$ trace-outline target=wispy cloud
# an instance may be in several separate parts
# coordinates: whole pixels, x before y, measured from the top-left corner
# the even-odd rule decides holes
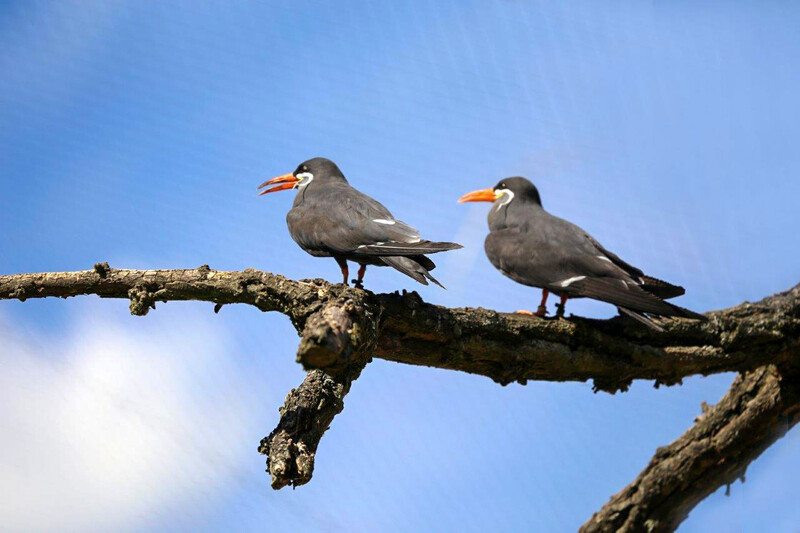
[[[103,315],[99,304],[81,305],[80,321],[71,326],[66,340],[42,340],[38,333],[28,338],[0,316],[4,349],[0,369],[0,434],[4,435],[0,465],[0,513],[5,531],[90,530],[137,528],[155,516],[229,485],[242,458],[254,453],[244,427],[251,414],[237,393],[239,375],[226,360],[226,333],[201,316],[179,322],[162,319],[146,325]],[[201,389],[204,383],[215,383],[205,395]]]

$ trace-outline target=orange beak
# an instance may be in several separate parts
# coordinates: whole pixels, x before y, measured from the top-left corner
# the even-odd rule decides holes
[[[291,172],[266,181],[259,185],[258,190],[268,186],[277,184],[278,186],[267,189],[261,192],[259,196],[275,192],[294,188],[299,181]]]
[[[497,198],[494,189],[490,188],[488,189],[478,190],[466,194],[461,197],[458,201],[459,203],[474,202],[494,202]]]

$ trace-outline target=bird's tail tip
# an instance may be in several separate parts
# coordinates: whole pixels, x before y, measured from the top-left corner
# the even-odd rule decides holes
[[[680,312],[680,317],[690,319],[702,321],[704,322],[709,320],[708,316],[698,313],[682,307],[675,306]]]
[[[644,275],[640,279],[642,288],[647,291],[663,299],[670,299],[685,294],[685,289],[681,286],[676,285],[651,276]]]
[[[426,278],[444,290],[448,289],[440,282],[435,278],[428,272],[424,273],[424,274]]]
[[[620,312],[659,332],[664,332],[664,329],[645,313],[638,312],[628,308],[617,306]],[[684,308],[672,305],[676,312],[674,315],[662,315],[668,317],[682,318],[701,321],[707,321],[710,319],[706,316]]]
[[[437,279],[430,274],[429,269],[412,258],[403,256],[381,256],[381,260],[386,264],[392,267],[422,284],[427,286],[429,280],[440,287],[446,289]],[[427,263],[433,264],[426,257]]]
[[[622,313],[630,317],[654,330],[660,332],[664,332],[664,330],[661,326],[657,324],[651,319],[644,314],[637,312],[625,307],[618,307],[618,310]]]
[[[463,249],[463,245],[457,243],[449,242],[429,242],[429,246],[436,249],[436,251],[448,251],[452,250]]]

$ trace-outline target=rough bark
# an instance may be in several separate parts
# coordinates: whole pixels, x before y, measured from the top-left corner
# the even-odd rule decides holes
[[[309,365],[324,367],[327,371],[317,370],[310,371],[300,386],[289,393],[283,406],[280,410],[281,417],[277,428],[260,442],[259,452],[267,456],[267,465],[271,478],[271,486],[276,490],[288,485],[299,486],[309,482],[313,473],[316,450],[323,435],[333,420],[344,408],[344,397],[349,391],[351,385],[369,361],[375,344],[376,334],[369,319],[369,313],[360,302],[350,299],[336,299],[308,317],[301,332],[301,339],[298,351],[298,359]]]
[[[334,378],[320,370],[311,370],[300,386],[290,391],[283,406],[280,410],[281,418],[275,430],[261,441],[258,451],[267,456],[267,469],[271,476],[271,487],[276,490],[288,485],[299,486],[308,483],[312,477],[315,461],[316,450],[323,435],[333,420],[344,408],[344,397],[348,392],[351,384],[361,372],[354,369],[351,374]]]
[[[502,384],[532,380],[565,381],[594,380],[595,389],[611,392],[625,390],[634,379],[656,380],[657,384],[676,384],[689,375],[751,370],[768,363],[780,363],[800,337],[800,285],[754,304],[746,303],[733,308],[709,313],[710,321],[662,320],[663,334],[646,328],[629,319],[594,320],[575,317],[567,319],[547,319],[468,308],[451,309],[425,303],[416,293],[376,294],[318,280],[293,281],[284,277],[249,269],[242,272],[220,272],[204,267],[188,270],[119,270],[100,265],[91,271],[0,276],[0,299],[18,299],[95,294],[106,298],[129,298],[133,314],[146,314],[157,302],[173,300],[200,300],[219,304],[246,303],[265,311],[278,311],[287,315],[301,334],[309,317],[329,306],[340,307],[346,304],[348,314],[355,319],[355,336],[376,336],[374,356],[391,361],[462,371],[486,376]],[[325,354],[313,349],[313,340],[298,352],[298,360],[306,367],[335,372],[344,361],[331,353],[349,353],[346,347]]]
[[[648,465],[633,482],[617,494],[580,529],[581,533],[646,532],[654,533],[674,531],[696,505],[724,484],[729,486],[738,479],[743,480],[747,466],[774,442],[796,424],[800,418],[800,376],[795,369],[779,370],[775,365],[768,365],[737,377],[725,397],[715,406],[706,410],[697,420],[695,425],[670,445],[658,449]]]
[[[92,294],[105,298],[122,298],[130,300],[131,314],[144,316],[160,302],[175,300],[192,300],[214,302],[216,312],[225,304],[243,303],[252,305],[263,311],[277,311],[288,315],[301,336],[297,357],[308,368],[314,364],[326,370],[310,372],[302,384],[287,396],[278,427],[262,441],[259,451],[267,456],[267,463],[274,488],[303,485],[311,479],[316,449],[323,434],[334,418],[342,409],[345,395],[371,357],[376,340],[376,323],[371,306],[364,303],[369,294],[320,281],[293,281],[281,276],[249,269],[242,272],[218,272],[204,265],[196,269],[164,270],[132,270],[112,269],[105,263],[97,263],[92,271],[0,276],[0,300],[74,296]]]
[[[673,444],[659,450],[643,473],[586,523],[583,531],[668,531],[675,528],[696,503],[720,486],[742,475],[747,465],[798,420],[797,382],[800,363],[800,286],[757,302],[709,313],[710,321],[662,320],[663,332],[655,332],[623,317],[604,321],[580,318],[544,319],[470,308],[451,309],[425,303],[416,293],[376,294],[316,280],[293,281],[284,277],[250,269],[240,272],[217,272],[206,266],[183,270],[122,270],[100,263],[88,271],[0,276],[0,300],[88,295],[129,300],[132,314],[144,315],[158,303],[177,299],[213,302],[217,311],[226,304],[245,303],[264,311],[278,311],[288,316],[300,335],[297,359],[309,372],[302,384],[288,394],[278,427],[261,442],[274,488],[302,485],[311,479],[316,451],[323,434],[343,407],[344,397],[371,357],[484,375],[502,384],[531,380],[574,381],[594,380],[595,389],[613,392],[626,389],[634,379],[656,380],[656,384],[677,384],[686,376],[732,371],[745,372],[722,401],[698,420],[697,424]]]
[[[663,333],[651,330],[630,319],[619,317],[609,320],[596,320],[574,317],[567,319],[544,319],[479,309],[450,309],[423,303],[416,295],[378,295],[384,315],[375,357],[410,364],[424,365],[485,375],[502,384],[532,380],[563,381],[585,381],[593,378],[595,389],[613,392],[626,389],[634,379],[653,379],[658,384],[674,385],[689,375],[751,370],[765,364],[778,362],[800,343],[800,284],[792,289],[754,304],[746,303],[730,309],[708,313],[710,320],[706,322],[676,319],[662,321]]]

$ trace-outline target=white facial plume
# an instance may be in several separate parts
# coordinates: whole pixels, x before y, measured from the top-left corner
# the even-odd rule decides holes
[[[513,200],[515,195],[514,192],[508,189],[500,189],[495,192],[500,196],[505,196],[504,200],[498,204],[497,209],[498,210],[503,207],[509,204]]]
[[[303,190],[306,187],[313,181],[314,177],[313,173],[307,172],[303,172],[294,176],[300,181],[297,187],[299,190]]]

